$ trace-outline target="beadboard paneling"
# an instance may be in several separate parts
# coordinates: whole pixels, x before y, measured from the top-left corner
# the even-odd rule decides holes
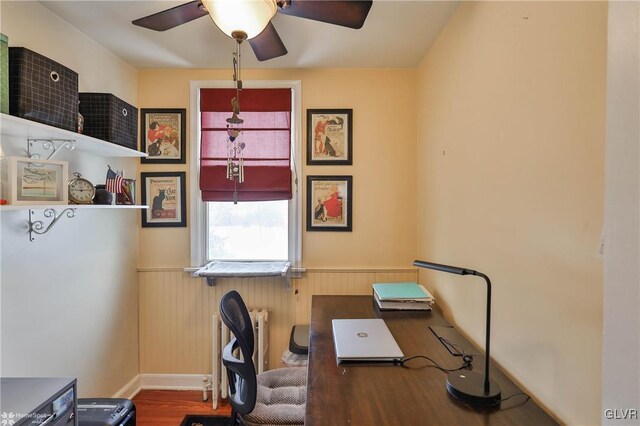
[[[302,278],[293,280],[293,291],[287,291],[283,278],[218,279],[214,287],[207,286],[203,279],[195,278],[179,269],[144,270],[138,272],[139,278],[140,369],[140,373],[179,374],[211,374],[211,316],[217,311],[220,298],[226,291],[233,289],[239,291],[249,308],[264,308],[269,310],[269,368],[281,367],[281,355],[287,347],[292,324],[309,323],[312,294],[371,294],[371,282],[386,282],[417,281],[417,271],[410,269],[368,270],[312,270],[304,273]]]

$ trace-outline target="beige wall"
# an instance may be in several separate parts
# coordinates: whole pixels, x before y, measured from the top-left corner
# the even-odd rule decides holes
[[[314,174],[325,175],[338,174],[353,175],[353,232],[303,232],[303,267],[357,268],[362,267],[406,267],[410,265],[416,250],[415,233],[416,221],[415,172],[415,140],[416,134],[415,99],[416,69],[362,69],[292,70],[243,70],[243,80],[300,80],[302,85],[302,102],[303,122],[308,108],[353,108],[354,129],[353,166],[304,166],[299,180],[303,194],[306,190],[306,175]],[[231,70],[144,70],[140,72],[139,93],[140,107],[189,108],[189,84],[191,80],[230,80]],[[189,265],[189,228],[147,228],[141,230],[140,249],[140,265],[144,267],[184,267]],[[173,170],[188,171],[188,165],[144,165],[141,171]],[[188,188],[189,196],[196,196],[196,188]],[[306,123],[303,123],[303,136],[306,131]],[[187,135],[191,141],[195,135]]]
[[[34,1],[9,1],[3,0],[0,4],[1,19],[0,30],[9,37],[9,47],[26,47],[50,58],[66,66],[79,74],[79,91],[112,93],[133,105],[137,105],[137,70],[124,62],[109,51],[51,12],[45,6]]]
[[[304,122],[307,108],[352,108],[354,124],[353,166],[306,166],[304,157],[300,184],[304,195],[306,188],[306,175],[353,174],[353,233],[303,232],[303,266],[309,268],[302,278],[293,280],[294,291],[286,291],[282,279],[223,279],[214,287],[207,287],[201,279],[194,279],[179,269],[190,265],[189,228],[147,229],[140,229],[140,335],[141,373],[162,373],[203,374],[211,371],[211,314],[217,310],[220,295],[235,287],[251,306],[270,309],[270,366],[280,366],[280,358],[287,345],[292,324],[309,322],[311,295],[316,294],[370,294],[373,281],[415,281],[418,273],[410,268],[416,251],[415,143],[416,131],[415,99],[416,70],[398,69],[301,70],[243,70],[243,80],[300,80],[302,88],[302,113]],[[230,80],[231,70],[144,70],[140,72],[139,95],[141,107],[190,108],[189,81]],[[176,170],[189,172],[189,165],[144,165],[142,171]],[[189,197],[195,197],[197,188],[188,188]],[[302,123],[303,155],[306,124]]]
[[[138,374],[138,294],[136,270],[139,213],[133,210],[86,210],[78,210],[75,219],[63,218],[49,233],[29,243],[26,227],[28,210],[0,212],[1,254],[1,376],[61,376],[78,378],[79,397],[111,397]],[[137,72],[112,54],[70,26],[37,2],[13,2],[1,1],[1,31],[8,36],[10,46],[23,46],[56,60],[79,73],[80,91],[109,91],[135,104],[137,95]],[[56,159],[68,161],[70,173],[79,171],[94,183],[104,182],[107,166],[127,170],[128,175],[135,175],[137,160],[108,159],[64,150]],[[26,141],[2,136],[2,156],[24,155]]]
[[[537,399],[552,410],[562,421],[572,424],[598,424],[600,419],[600,382],[602,315],[602,261],[596,256],[603,222],[603,169],[607,19],[607,4],[598,2],[463,2],[419,68],[418,101],[418,258],[476,269],[488,274],[493,281],[492,356]],[[451,319],[478,343],[484,342],[484,283],[478,279],[421,271],[420,280],[431,288]]]

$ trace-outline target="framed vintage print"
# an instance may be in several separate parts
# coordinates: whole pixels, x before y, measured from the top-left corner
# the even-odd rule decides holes
[[[140,136],[141,140],[140,147],[141,151],[147,153],[148,157],[140,159],[142,163],[162,163],[185,164],[186,160],[185,153],[186,143],[186,109],[141,109],[141,127]]]
[[[352,118],[352,109],[309,109],[307,112],[307,165],[352,165],[352,129],[353,125]]]
[[[337,231],[352,232],[352,176],[307,176],[307,231]]]
[[[68,204],[68,163],[63,161],[57,161],[29,158],[9,157],[10,178],[10,204],[24,205],[33,204]]]
[[[142,227],[186,227],[186,181],[185,172],[151,172],[149,173],[141,173],[141,185],[142,205],[148,205],[147,209],[142,211]]]

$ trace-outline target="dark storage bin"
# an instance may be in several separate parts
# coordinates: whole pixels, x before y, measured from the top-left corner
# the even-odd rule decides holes
[[[308,362],[309,334],[309,324],[304,324],[302,325],[294,325],[291,331],[289,347],[283,354],[282,359],[283,364],[288,367],[293,367],[306,366]]]
[[[289,345],[289,349],[292,353],[302,355],[308,355],[309,339],[309,327],[308,323],[303,325],[294,325],[291,332]]]
[[[23,47],[9,47],[9,111],[11,115],[72,131],[77,131],[78,111],[78,74],[72,70],[44,56]]]
[[[80,104],[79,108],[80,112],[84,118],[84,134],[129,148],[137,149],[137,136],[138,114],[137,108],[109,93],[80,93]]]

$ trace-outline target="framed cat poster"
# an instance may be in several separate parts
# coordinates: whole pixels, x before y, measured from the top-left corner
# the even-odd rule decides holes
[[[141,186],[142,204],[149,207],[142,211],[142,227],[186,227],[186,179],[185,172],[150,172],[148,173],[141,173]]]
[[[307,165],[353,165],[353,117],[353,109],[307,109]]]
[[[186,109],[141,109],[140,150],[149,156],[141,159],[141,163],[185,164],[186,159],[185,155],[186,137]]]

